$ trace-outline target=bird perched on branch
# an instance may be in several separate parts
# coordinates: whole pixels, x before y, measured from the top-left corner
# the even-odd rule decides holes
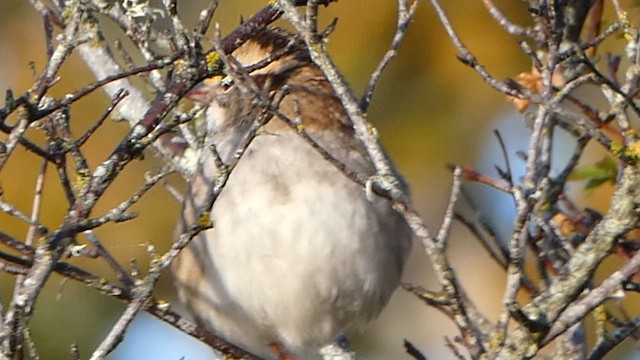
[[[175,261],[173,269],[180,298],[199,324],[228,340],[266,359],[303,357],[334,341],[344,330],[359,328],[379,314],[398,285],[411,244],[411,232],[402,216],[392,208],[391,201],[375,194],[352,179],[354,173],[366,178],[373,176],[375,171],[362,143],[356,138],[352,124],[322,71],[312,62],[305,44],[295,36],[279,29],[267,29],[232,53],[238,63],[251,69],[251,74],[234,71],[235,75],[203,83],[197,91],[199,99],[209,102],[206,112],[206,141],[199,156],[197,171],[189,183],[179,230],[196,222],[221,175],[220,163],[229,164],[243,151],[210,211],[213,229],[200,233]],[[257,120],[262,122],[256,135],[248,142]],[[272,101],[265,107],[257,92]]]

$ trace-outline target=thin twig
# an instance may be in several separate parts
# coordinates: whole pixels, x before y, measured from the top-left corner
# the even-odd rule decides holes
[[[449,37],[455,46],[459,53],[459,59],[465,64],[473,68],[482,78],[486,82],[495,89],[506,95],[517,98],[521,98],[533,100],[538,97],[526,89],[522,88],[515,89],[508,84],[493,77],[468,49],[461,40],[453,28],[449,19],[438,0],[430,0],[440,21],[444,27]]]
[[[518,25],[509,20],[501,10],[494,4],[492,0],[483,0],[483,3],[491,15],[498,24],[510,34],[516,36],[525,36],[530,38],[534,38],[534,32],[529,28]]]
[[[81,136],[77,139],[73,145],[73,147],[79,148],[83,146],[86,142],[104,122],[108,116],[112,113],[115,108],[129,93],[123,89],[117,93],[109,106],[95,123]]]
[[[34,193],[31,216],[31,224],[26,235],[24,244],[26,248],[32,246],[37,235],[41,229],[36,225],[39,221],[42,204],[42,193],[44,186],[44,180],[48,162],[46,160],[42,160],[36,181]],[[14,286],[14,292],[19,285],[20,287],[23,280],[24,280],[22,276],[17,276]]]
[[[602,282],[600,286],[589,291],[587,295],[575,303],[566,308],[553,324],[550,330],[545,337],[542,344],[548,343],[554,339],[576,323],[581,320],[592,310],[604,302],[614,293],[620,290],[625,282],[640,271],[640,252],[635,255],[619,269]]]
[[[376,86],[380,79],[382,74],[391,61],[397,54],[397,50],[405,36],[409,26],[415,14],[417,7],[417,0],[412,3],[408,8],[406,0],[398,0],[398,18],[396,28],[396,30],[389,48],[371,75],[366,89],[360,101],[360,107],[363,112],[366,112],[371,102]]]
[[[472,327],[465,309],[461,304],[462,298],[462,291],[456,276],[445,255],[438,246],[420,217],[408,203],[407,196],[400,187],[400,182],[394,175],[390,161],[381,147],[375,130],[368,122],[363,115],[357,100],[344,79],[329,56],[324,43],[319,38],[318,34],[310,32],[307,23],[288,0],[279,0],[278,4],[284,13],[285,19],[291,23],[302,36],[310,51],[311,58],[322,70],[340,100],[353,124],[356,135],[363,145],[376,170],[375,183],[390,194],[393,199],[394,208],[402,214],[415,235],[421,242],[435,269],[440,282],[448,295],[456,303],[452,307],[455,321],[463,334],[473,354],[477,354],[482,345]]]
[[[210,0],[208,7],[204,10],[202,10],[199,16],[199,20],[198,25],[195,31],[199,37],[203,37],[208,29],[218,6],[218,0]]]
[[[123,313],[91,356],[91,360],[103,359],[109,353],[123,340],[124,334],[138,312],[143,309],[152,296],[156,284],[160,277],[185,246],[189,243],[191,239],[202,231],[210,227],[199,225],[193,227],[181,235],[178,240],[172,246],[161,258],[151,262],[151,268],[144,280],[138,283],[132,292],[133,298]]]
[[[440,228],[437,235],[436,240],[439,246],[445,249],[448,237],[449,237],[455,213],[454,209],[456,204],[459,197],[461,187],[462,179],[462,169],[459,167],[455,167],[453,173],[453,182],[451,189],[448,205]]]
[[[115,273],[118,280],[122,282],[126,289],[132,289],[135,285],[134,281],[127,271],[124,268],[110,253],[101,243],[93,231],[87,229],[84,233],[87,238],[96,250],[98,256],[104,260]]]
[[[4,166],[27,129],[30,122],[26,114],[22,114],[17,124],[11,131],[8,138],[4,143],[4,150],[2,154],[0,154],[0,172]]]
[[[586,360],[598,360],[602,359],[616,346],[626,339],[632,334],[640,329],[640,316],[637,316],[605,337],[600,339],[591,352],[586,358]]]

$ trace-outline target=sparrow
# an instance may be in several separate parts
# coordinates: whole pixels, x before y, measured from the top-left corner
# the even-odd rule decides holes
[[[312,62],[307,47],[299,37],[277,28],[269,27],[231,53],[239,64],[252,70],[248,75],[263,93],[279,100],[270,106],[277,107],[263,123],[247,148],[245,140],[264,110],[245,87],[228,77],[200,84],[200,98],[208,101],[205,113],[206,134],[195,173],[188,183],[178,233],[195,223],[203,210],[209,211],[213,227],[198,234],[173,263],[175,285],[180,299],[197,323],[214,333],[266,359],[292,359],[307,356],[332,343],[345,331],[359,328],[378,316],[399,284],[411,244],[411,232],[403,217],[394,209],[390,200],[372,193],[351,179],[339,165],[366,177],[375,176],[375,170],[342,105],[322,71]],[[222,164],[229,164],[244,145],[244,150],[211,209],[202,208],[219,178]],[[252,68],[275,54],[281,54],[265,66]]]

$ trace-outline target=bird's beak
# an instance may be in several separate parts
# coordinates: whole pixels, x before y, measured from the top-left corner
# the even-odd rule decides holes
[[[208,86],[203,82],[193,87],[186,95],[186,98],[195,102],[202,103],[208,103],[211,98],[210,91]]]
[[[212,84],[220,80],[220,75],[212,78],[206,79],[192,88],[186,95],[186,98],[195,102],[206,104],[212,102]]]

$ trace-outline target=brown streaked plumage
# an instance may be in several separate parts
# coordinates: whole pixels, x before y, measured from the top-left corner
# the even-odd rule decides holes
[[[306,355],[333,342],[342,331],[360,327],[378,315],[398,285],[410,245],[410,230],[388,200],[369,194],[360,186],[349,179],[280,118],[274,116],[262,128],[235,167],[211,211],[214,228],[195,238],[174,263],[176,286],[181,299],[198,322],[219,335],[267,359],[282,357],[273,348],[274,343],[295,355]],[[290,119],[300,118],[306,133],[332,156],[353,171],[372,177],[374,169],[362,145],[357,139],[345,111],[320,69],[312,63],[302,41],[281,30],[270,28],[232,54],[245,66],[251,65],[286,47],[292,49],[288,54],[251,74],[258,84],[272,94],[286,86],[288,90],[279,105],[279,111]],[[224,163],[231,160],[245,135],[261,111],[238,86],[215,82],[207,85],[211,101],[206,113],[207,137],[204,149],[213,144]],[[210,151],[201,151],[198,162],[198,170],[188,186],[180,229],[196,221],[195,215],[212,187],[217,173],[214,158]]]

